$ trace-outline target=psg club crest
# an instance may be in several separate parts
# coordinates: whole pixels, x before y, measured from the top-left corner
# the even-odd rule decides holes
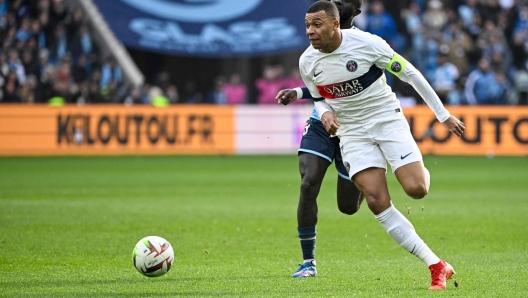
[[[353,60],[351,60],[347,62],[346,65],[347,70],[351,72],[355,72],[356,71],[358,67],[357,63]]]
[[[402,68],[400,63],[396,61],[394,61],[391,66],[391,70],[395,72],[400,72]]]
[[[347,171],[348,172],[350,172],[350,164],[349,163],[345,161],[344,164]]]

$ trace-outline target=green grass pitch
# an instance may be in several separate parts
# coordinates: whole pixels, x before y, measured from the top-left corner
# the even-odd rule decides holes
[[[302,258],[296,231],[296,210],[299,188],[297,157],[293,156],[201,156],[0,158],[0,296],[13,297],[341,297],[528,297],[528,157],[460,157],[426,156],[425,163],[431,172],[432,184],[429,195],[421,200],[413,200],[405,196],[393,174],[388,174],[389,186],[395,206],[412,221],[419,234],[438,255],[452,264],[458,273],[445,292],[428,292],[429,273],[424,264],[398,246],[382,228],[364,203],[360,211],[353,216],[341,215],[337,209],[335,196],[336,170],[331,166],[319,197],[319,217],[316,254],[319,274],[318,278],[294,279],[290,277]],[[175,263],[167,274],[158,278],[148,278],[138,274],[132,264],[131,253],[137,241],[146,235],[158,235],[170,241],[175,251]]]

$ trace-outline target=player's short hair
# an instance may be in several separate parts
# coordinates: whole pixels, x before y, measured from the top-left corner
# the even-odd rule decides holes
[[[318,1],[311,5],[308,9],[306,13],[308,14],[311,13],[315,13],[321,11],[325,11],[325,13],[333,19],[340,21],[339,12],[336,6],[332,2],[326,1]]]

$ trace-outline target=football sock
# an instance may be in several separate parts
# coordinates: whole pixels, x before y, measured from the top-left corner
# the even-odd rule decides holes
[[[312,227],[298,227],[298,234],[300,241],[304,262],[308,262],[315,259],[316,237],[316,227],[314,226]]]
[[[388,232],[391,237],[405,249],[426,263],[427,266],[438,263],[440,260],[431,250],[417,234],[411,222],[392,205],[388,209],[377,215],[375,215],[376,219],[380,222],[384,229]]]

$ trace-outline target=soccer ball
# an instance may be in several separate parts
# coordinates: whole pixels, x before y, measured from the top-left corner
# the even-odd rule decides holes
[[[156,236],[147,236],[140,240],[136,245],[133,251],[133,262],[136,269],[142,274],[149,277],[158,277],[163,275],[169,271],[174,260],[174,252],[172,247],[168,241],[163,238]]]

